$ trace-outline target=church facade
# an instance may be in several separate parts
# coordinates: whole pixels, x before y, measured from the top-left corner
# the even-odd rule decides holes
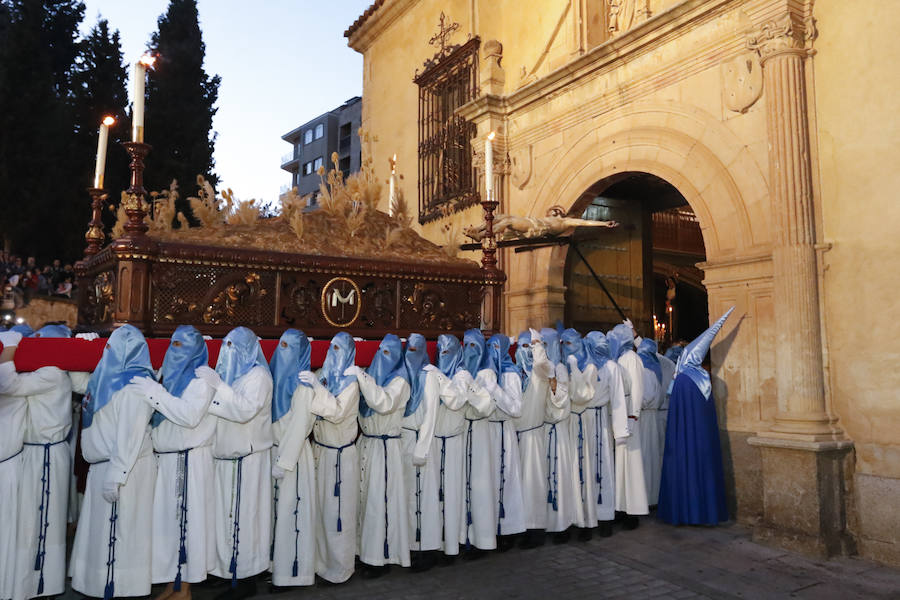
[[[900,337],[900,322],[891,314],[900,271],[891,265],[900,248],[896,230],[900,209],[889,195],[900,183],[892,141],[900,138],[900,123],[892,103],[900,89],[896,73],[900,9],[881,4],[771,0],[377,0],[346,32],[350,46],[364,56],[362,128],[380,140],[373,150],[379,178],[387,180],[394,153],[405,198],[419,207],[418,225],[425,236],[439,243],[483,219],[478,196],[484,188],[485,138],[494,131],[492,164],[499,212],[536,218],[556,213],[578,216],[609,187],[637,174],[664,181],[678,191],[699,221],[706,257],[699,265],[712,321],[731,306],[738,307],[712,349],[712,370],[732,512],[760,539],[820,555],[851,553],[900,565],[900,513],[890,508],[900,496],[900,408],[896,401],[898,352],[889,342]],[[503,331],[509,334],[551,324],[566,314],[565,246],[522,252],[502,249],[499,261],[508,278],[503,291]],[[638,274],[632,284],[647,287]]]

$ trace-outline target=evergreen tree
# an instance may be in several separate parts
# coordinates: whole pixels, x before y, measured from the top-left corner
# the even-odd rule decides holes
[[[92,186],[99,124],[104,116],[113,115],[117,121],[110,131],[104,188],[109,196],[109,202],[117,204],[122,190],[128,187],[130,178],[128,154],[117,142],[130,140],[130,123],[126,109],[128,103],[127,88],[127,76],[118,30],[110,32],[108,21],[101,18],[80,44],[80,51],[73,78],[74,98],[74,121],[77,134],[79,163],[78,170],[81,189]],[[105,230],[109,233],[115,220],[115,212],[104,211]],[[85,195],[85,211],[89,205]]]
[[[204,175],[214,186],[218,179],[213,171],[214,161],[213,155],[216,134],[211,132],[220,79],[218,75],[209,78],[203,67],[205,47],[199,25],[196,0],[170,0],[167,12],[158,19],[158,31],[153,34],[149,46],[151,51],[158,55],[155,69],[148,78],[145,123],[145,141],[154,147],[148,157],[145,175],[145,188],[153,191],[166,189],[173,178],[178,181],[180,194],[177,208],[190,218],[187,196],[196,193],[196,175]]]

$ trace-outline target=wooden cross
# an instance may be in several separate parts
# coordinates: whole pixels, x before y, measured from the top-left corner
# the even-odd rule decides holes
[[[448,24],[445,28],[445,20],[449,21],[442,10],[439,20],[439,31],[429,39],[429,44],[435,46],[439,46],[440,54],[444,54],[448,46],[449,39],[452,34],[459,29],[459,24],[455,22]]]

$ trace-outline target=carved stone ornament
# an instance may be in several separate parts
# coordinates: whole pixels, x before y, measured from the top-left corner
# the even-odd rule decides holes
[[[777,53],[803,51],[807,41],[812,41],[817,35],[814,21],[808,18],[801,27],[793,20],[789,14],[785,14],[780,17],[762,24],[748,36],[747,43],[748,48],[758,53],[763,61]]]
[[[511,167],[511,181],[518,189],[524,189],[530,180],[532,174],[533,162],[533,146],[529,144],[526,146],[521,146],[509,152]]]
[[[740,113],[744,113],[760,98],[763,88],[763,73],[756,54],[751,52],[747,52],[729,62],[722,64],[723,94],[724,104],[729,110]]]
[[[362,294],[359,287],[353,280],[346,277],[334,277],[323,287],[321,297],[321,308],[327,322],[334,327],[347,327],[353,324],[358,317],[361,309]]]
[[[616,35],[626,32],[638,23],[649,18],[650,13],[648,0],[607,0],[609,6],[608,19],[608,27],[611,34]]]

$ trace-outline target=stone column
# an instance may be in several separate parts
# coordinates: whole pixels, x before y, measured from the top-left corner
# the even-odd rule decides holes
[[[759,53],[763,70],[765,103],[769,144],[769,170],[772,220],[774,228],[773,265],[776,338],[776,373],[778,410],[772,428],[747,441],[760,448],[763,474],[763,516],[754,534],[759,538],[773,540],[794,549],[824,555],[846,552],[849,546],[846,530],[844,487],[847,451],[851,446],[826,408],[817,271],[805,65],[814,30],[811,18],[805,22],[796,15],[787,14],[764,24],[752,34],[748,45]]]

